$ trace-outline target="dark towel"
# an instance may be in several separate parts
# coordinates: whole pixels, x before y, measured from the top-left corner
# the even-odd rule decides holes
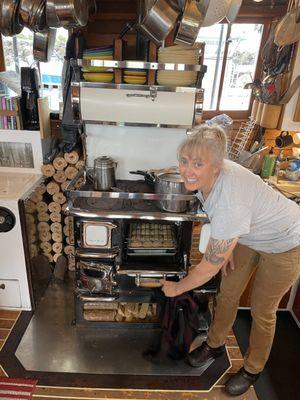
[[[184,294],[173,298],[166,298],[161,312],[160,319],[162,330],[160,341],[160,343],[144,353],[144,357],[155,363],[169,363],[173,360],[179,360],[185,358],[188,353],[191,344],[198,332],[199,324],[198,306],[193,299],[190,294]]]

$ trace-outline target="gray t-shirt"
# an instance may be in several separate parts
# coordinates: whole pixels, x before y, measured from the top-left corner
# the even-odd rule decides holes
[[[211,237],[222,240],[226,239],[239,238],[238,242],[255,250],[270,253],[278,253],[287,251],[300,244],[300,209],[298,205],[270,187],[260,178],[245,168],[234,162],[225,159],[224,165],[208,197],[205,201],[200,190],[197,195],[203,205],[203,209],[207,214],[211,223]]]

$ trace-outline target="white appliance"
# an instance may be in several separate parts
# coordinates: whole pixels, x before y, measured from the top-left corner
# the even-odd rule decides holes
[[[21,198],[25,198],[41,180],[42,176],[40,170],[42,163],[42,151],[39,131],[18,131],[0,130],[0,150],[1,154],[0,167],[0,308],[18,308],[26,310],[31,310],[32,308],[29,289],[22,235],[21,223],[18,203]],[[20,159],[25,159],[24,155],[33,155],[31,160],[26,159],[26,163],[21,166]],[[22,146],[26,147],[26,151],[22,156]],[[4,163],[6,159],[8,164]]]

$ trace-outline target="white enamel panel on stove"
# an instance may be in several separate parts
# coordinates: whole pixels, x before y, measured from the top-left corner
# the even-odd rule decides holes
[[[126,90],[106,89],[87,87],[82,87],[80,98],[81,116],[84,121],[93,121],[139,123],[160,124],[192,126],[193,121],[195,97],[195,92],[171,92],[157,91],[156,97],[153,102],[149,96],[150,92],[147,90]]]
[[[137,170],[158,169],[177,165],[177,149],[179,145],[186,137],[186,129],[157,128],[135,127],[123,127],[100,125],[86,124],[85,127],[87,150],[87,166],[92,167],[95,158],[103,155],[107,155],[113,158],[118,164],[116,170],[116,175],[117,179],[129,179],[133,180],[142,179],[141,176],[129,174],[129,171]]]
[[[85,227],[85,243],[87,246],[104,247],[108,245],[109,238],[108,231],[107,227],[99,225],[91,225],[87,224]]]

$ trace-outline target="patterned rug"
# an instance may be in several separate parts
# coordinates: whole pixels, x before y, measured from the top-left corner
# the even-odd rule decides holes
[[[12,399],[23,400],[28,400],[32,399],[32,394],[37,384],[37,380],[21,379],[14,378],[0,377],[0,400]]]

